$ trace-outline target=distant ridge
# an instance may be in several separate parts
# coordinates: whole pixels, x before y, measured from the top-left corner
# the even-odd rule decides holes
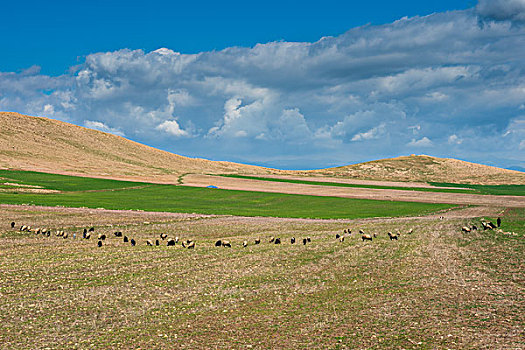
[[[453,159],[439,158],[423,155],[404,156],[327,169],[304,171],[287,171],[228,162],[186,157],[160,150],[111,134],[43,117],[35,117],[9,112],[0,112],[0,168],[38,171],[51,173],[164,183],[177,183],[180,176],[188,173],[205,174],[239,174],[266,175],[270,174],[314,176],[331,176],[348,178],[393,181],[468,183],[476,184],[525,184],[525,173],[477,164]]]
[[[386,159],[378,160],[346,166],[310,171],[309,173],[315,173],[320,175],[329,176],[347,177],[361,179],[367,179],[399,181],[436,182],[459,183],[495,185],[496,184],[520,184],[525,185],[525,173],[513,170],[504,169],[448,158],[439,158],[426,155],[412,155]]]

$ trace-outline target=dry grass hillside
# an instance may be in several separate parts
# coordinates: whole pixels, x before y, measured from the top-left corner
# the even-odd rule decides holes
[[[98,177],[159,182],[176,183],[178,176],[187,173],[239,173],[266,174],[272,172],[270,169],[233,163],[190,158],[155,149],[114,135],[47,118],[26,116],[16,113],[0,112],[0,168],[6,168]]]
[[[452,159],[445,159],[426,156],[410,156],[379,160],[341,167],[308,171],[284,171],[235,163],[184,157],[147,146],[110,134],[47,118],[27,116],[9,112],[0,112],[0,168],[41,171],[51,173],[166,183],[176,183],[181,175],[189,173],[200,174],[212,173],[219,174],[235,173],[240,174],[267,175],[271,174],[313,176],[329,176],[345,178],[391,181],[475,183],[480,184],[525,184],[525,173],[476,164]]]
[[[387,159],[378,160],[358,164],[312,171],[306,173],[328,176],[363,179],[383,180],[387,179],[391,181],[440,182],[459,183],[482,184],[525,184],[525,173],[472,163],[454,159],[443,158],[439,158],[423,155],[413,155]]]

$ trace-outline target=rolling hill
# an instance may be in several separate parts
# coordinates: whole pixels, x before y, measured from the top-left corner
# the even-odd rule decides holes
[[[411,155],[379,160],[345,166],[311,171],[307,173],[328,176],[332,176],[348,178],[379,180],[427,182],[458,183],[491,185],[506,184],[525,184],[525,173],[513,170],[504,169],[448,158],[440,158],[424,155]]]
[[[61,174],[166,183],[176,183],[179,176],[186,173],[237,173],[266,174],[273,171],[270,169],[234,163],[185,157],[140,144],[115,135],[98,131],[47,118],[26,116],[16,113],[0,112],[0,168],[37,171]]]
[[[327,169],[304,171],[287,171],[227,162],[185,157],[140,144],[115,135],[102,132],[43,117],[35,117],[9,112],[0,112],[0,168],[46,172],[51,173],[161,183],[177,183],[179,176],[189,173],[202,174],[228,174],[324,176],[344,178],[392,181],[465,183],[480,184],[525,184],[525,173],[456,160],[421,155],[404,156]]]

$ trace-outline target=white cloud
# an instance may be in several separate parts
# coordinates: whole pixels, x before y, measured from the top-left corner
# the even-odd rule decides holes
[[[386,125],[385,123],[381,123],[380,125],[369,130],[365,132],[356,134],[352,137],[351,141],[358,141],[376,139],[386,132]]]
[[[83,122],[85,127],[105,132],[120,136],[125,136],[125,134],[116,128],[112,128],[103,123],[98,121],[93,121],[87,120]]]
[[[448,137],[448,143],[452,145],[456,144],[457,145],[461,144],[463,141],[463,140],[459,138],[456,134],[453,134]]]
[[[433,145],[432,141],[428,138],[426,137],[424,137],[418,140],[414,139],[413,139],[407,144],[408,146],[413,147],[429,147],[433,146]]]
[[[156,127],[157,130],[161,130],[176,137],[189,136],[188,132],[184,130],[181,129],[177,121],[173,120],[167,120],[160,124]]]

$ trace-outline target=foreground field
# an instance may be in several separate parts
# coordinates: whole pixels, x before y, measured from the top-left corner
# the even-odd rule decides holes
[[[5,349],[24,348],[106,348],[270,349],[370,349],[519,349],[525,347],[523,325],[525,321],[524,289],[525,213],[523,209],[469,208],[426,217],[392,219],[316,220],[214,216],[2,205],[0,213],[0,347]],[[461,234],[459,227],[482,215],[488,218],[503,215],[503,232],[490,231]],[[156,239],[161,232],[197,240],[195,250],[165,246],[145,246],[146,239]],[[70,238],[46,237],[10,229],[8,223],[12,221],[68,231]],[[78,240],[81,229],[95,225],[95,232],[110,235],[103,248],[96,247],[96,240]],[[379,235],[373,242],[362,242],[355,233],[339,243],[334,235],[349,227],[355,232],[359,229]],[[132,247],[111,235],[118,230],[138,241],[137,246]],[[212,245],[218,238],[231,240],[233,248],[217,248]],[[291,236],[312,238],[311,244],[289,244]],[[386,231],[401,232],[400,241],[389,241]],[[269,236],[281,237],[282,245],[268,244]],[[263,238],[261,245],[252,245],[256,236]],[[246,249],[240,245],[245,239],[251,243]]]

